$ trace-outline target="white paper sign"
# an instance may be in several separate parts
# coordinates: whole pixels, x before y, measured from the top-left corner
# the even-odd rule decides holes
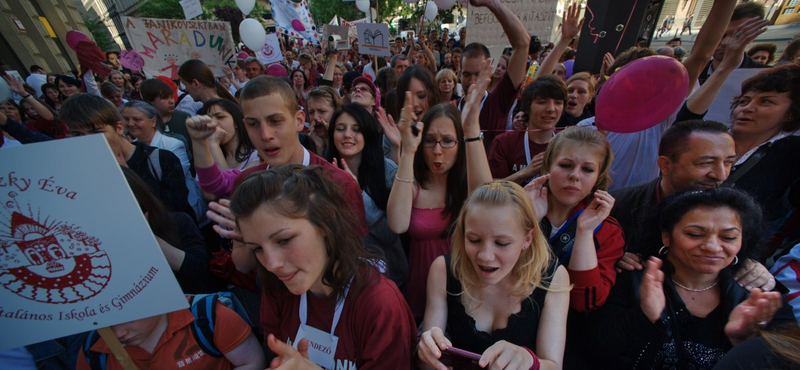
[[[558,0],[537,0],[533,1],[504,1],[503,5],[509,8],[522,22],[526,29],[527,35],[535,35],[541,37],[548,37],[555,26],[555,17],[557,10]],[[487,7],[478,7],[470,5],[468,9],[467,24],[467,43],[478,42],[488,46],[495,45],[508,45],[509,41],[499,22]]]
[[[216,76],[223,76],[222,67],[235,67],[236,57],[229,22],[222,22],[199,20],[184,20],[126,17],[122,16],[122,21],[133,50],[137,51],[142,57],[144,61],[143,71],[149,76],[165,76],[173,80],[179,79],[177,72],[181,64],[190,59],[200,59],[208,65]]]
[[[721,122],[730,128],[732,123],[731,120],[731,105],[734,101],[734,97],[741,93],[741,87],[743,82],[764,69],[758,68],[750,68],[746,69],[738,68],[733,70],[724,83],[704,118],[706,120]]]
[[[279,41],[276,34],[272,33],[267,35],[266,41],[264,47],[256,54],[257,58],[261,63],[265,65],[281,62],[283,59],[282,53],[280,47]]]
[[[359,51],[364,54],[383,56],[390,56],[389,44],[391,40],[387,24],[379,23],[358,23],[356,26],[359,44]]]
[[[4,334],[0,336],[0,351],[186,308],[188,304],[135,199],[103,135],[80,137],[0,149],[0,275],[0,324]]]
[[[180,4],[184,11],[185,15],[185,19],[190,20],[196,17],[201,15],[203,11],[199,0],[180,0]]]

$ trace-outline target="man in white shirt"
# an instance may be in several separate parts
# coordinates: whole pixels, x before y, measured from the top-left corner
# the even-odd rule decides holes
[[[40,66],[36,65],[32,65],[29,70],[31,74],[27,77],[25,81],[29,86],[33,87],[37,94],[35,94],[37,98],[42,95],[41,86],[47,82],[47,75],[45,70]]]

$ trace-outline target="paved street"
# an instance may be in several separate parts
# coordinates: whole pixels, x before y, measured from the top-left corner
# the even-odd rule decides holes
[[[772,43],[777,45],[777,50],[776,59],[780,56],[787,44],[795,34],[800,34],[800,24],[793,24],[791,25],[768,26],[767,31],[755,40],[752,44],[763,43]],[[682,47],[686,49],[690,52],[697,34],[696,31],[691,36],[686,32],[682,37]],[[655,49],[662,46],[675,35],[674,30],[668,35],[665,33],[663,38],[657,38],[651,43],[651,47]]]

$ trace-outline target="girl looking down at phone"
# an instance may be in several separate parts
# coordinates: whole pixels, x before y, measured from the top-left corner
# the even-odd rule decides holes
[[[472,193],[462,208],[453,237],[453,255],[439,257],[432,264],[428,281],[428,296],[422,335],[418,348],[419,363],[422,368],[447,369],[439,360],[443,350],[450,346],[482,354],[478,365],[493,369],[560,369],[566,338],[566,324],[569,301],[569,278],[565,269],[557,264],[540,229],[529,197],[519,185],[504,180],[483,185]],[[444,335],[445,329],[449,333],[450,341]]]

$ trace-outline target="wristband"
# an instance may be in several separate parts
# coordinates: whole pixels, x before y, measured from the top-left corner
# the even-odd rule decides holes
[[[25,99],[32,96],[33,95],[29,93],[29,94],[26,95],[21,97],[21,99]]]
[[[520,347],[524,348],[532,357],[533,361],[531,368],[530,366],[530,370],[539,370],[540,368],[540,362],[538,358],[534,352],[530,349],[526,347],[522,346]]]
[[[479,135],[479,136],[471,138],[467,138],[466,136],[463,138],[464,142],[468,142],[481,141],[484,139],[484,135],[482,131]]]
[[[395,175],[395,179],[398,181],[405,183],[412,183],[412,184],[416,181],[413,179],[403,179],[396,176]]]

